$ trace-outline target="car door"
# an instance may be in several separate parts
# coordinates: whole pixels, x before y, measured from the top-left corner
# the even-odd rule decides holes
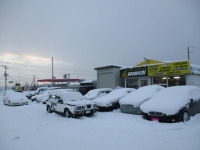
[[[63,100],[59,97],[57,95],[56,100],[57,101],[54,107],[57,112],[64,112],[64,104]]]
[[[190,102],[189,107],[191,116],[192,115],[193,116],[198,113],[200,113],[200,99],[196,99],[196,100],[191,99]]]

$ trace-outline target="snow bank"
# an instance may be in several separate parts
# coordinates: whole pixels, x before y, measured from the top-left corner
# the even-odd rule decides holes
[[[167,115],[172,115],[178,112],[182,107],[188,103],[189,103],[191,98],[195,99],[200,98],[200,88],[192,86],[176,86],[174,87],[169,87],[160,91],[159,93],[149,100],[141,105],[141,107],[140,107],[143,112],[148,112],[152,111],[161,112]]]
[[[191,120],[185,123],[175,123],[171,124],[167,123],[159,123],[157,122],[144,120],[141,116],[138,116],[121,113],[119,109],[112,112],[97,112],[93,117],[69,118],[63,117],[55,113],[50,114],[46,112],[46,106],[36,103],[31,103],[27,106],[17,107],[7,107],[0,101],[0,117],[1,121],[0,128],[0,150],[65,150],[67,149],[72,150],[79,150],[83,149],[92,150],[130,150],[134,149],[139,150],[199,150],[200,144],[199,140],[200,138],[200,114],[195,115]]]
[[[119,103],[122,104],[126,104],[124,105],[128,104],[128,105],[130,104],[134,106],[134,107],[138,107],[144,102],[152,97],[156,94],[161,90],[165,88],[164,87],[157,85],[148,85],[150,86],[146,86],[142,87],[126,96],[121,99],[120,99]]]

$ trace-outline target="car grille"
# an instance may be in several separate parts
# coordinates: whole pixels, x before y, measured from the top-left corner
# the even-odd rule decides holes
[[[158,117],[163,116],[164,116],[164,114],[160,112],[149,112],[149,115]]]
[[[82,106],[77,106],[77,110],[81,110],[82,108]]]

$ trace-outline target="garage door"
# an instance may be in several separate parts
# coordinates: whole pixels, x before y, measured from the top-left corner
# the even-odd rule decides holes
[[[99,75],[98,78],[98,88],[114,88],[113,77],[113,73],[111,72],[109,73],[102,73],[97,75]]]

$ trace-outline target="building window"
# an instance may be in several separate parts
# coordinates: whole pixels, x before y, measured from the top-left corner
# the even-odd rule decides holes
[[[164,76],[162,77],[153,77],[153,84],[156,84],[161,85],[166,87],[175,86],[182,85],[186,85],[186,83],[185,76],[170,76],[164,77]]]
[[[138,82],[138,78],[129,78],[127,79],[126,80],[126,87],[129,88],[136,88],[137,89],[139,87]]]

